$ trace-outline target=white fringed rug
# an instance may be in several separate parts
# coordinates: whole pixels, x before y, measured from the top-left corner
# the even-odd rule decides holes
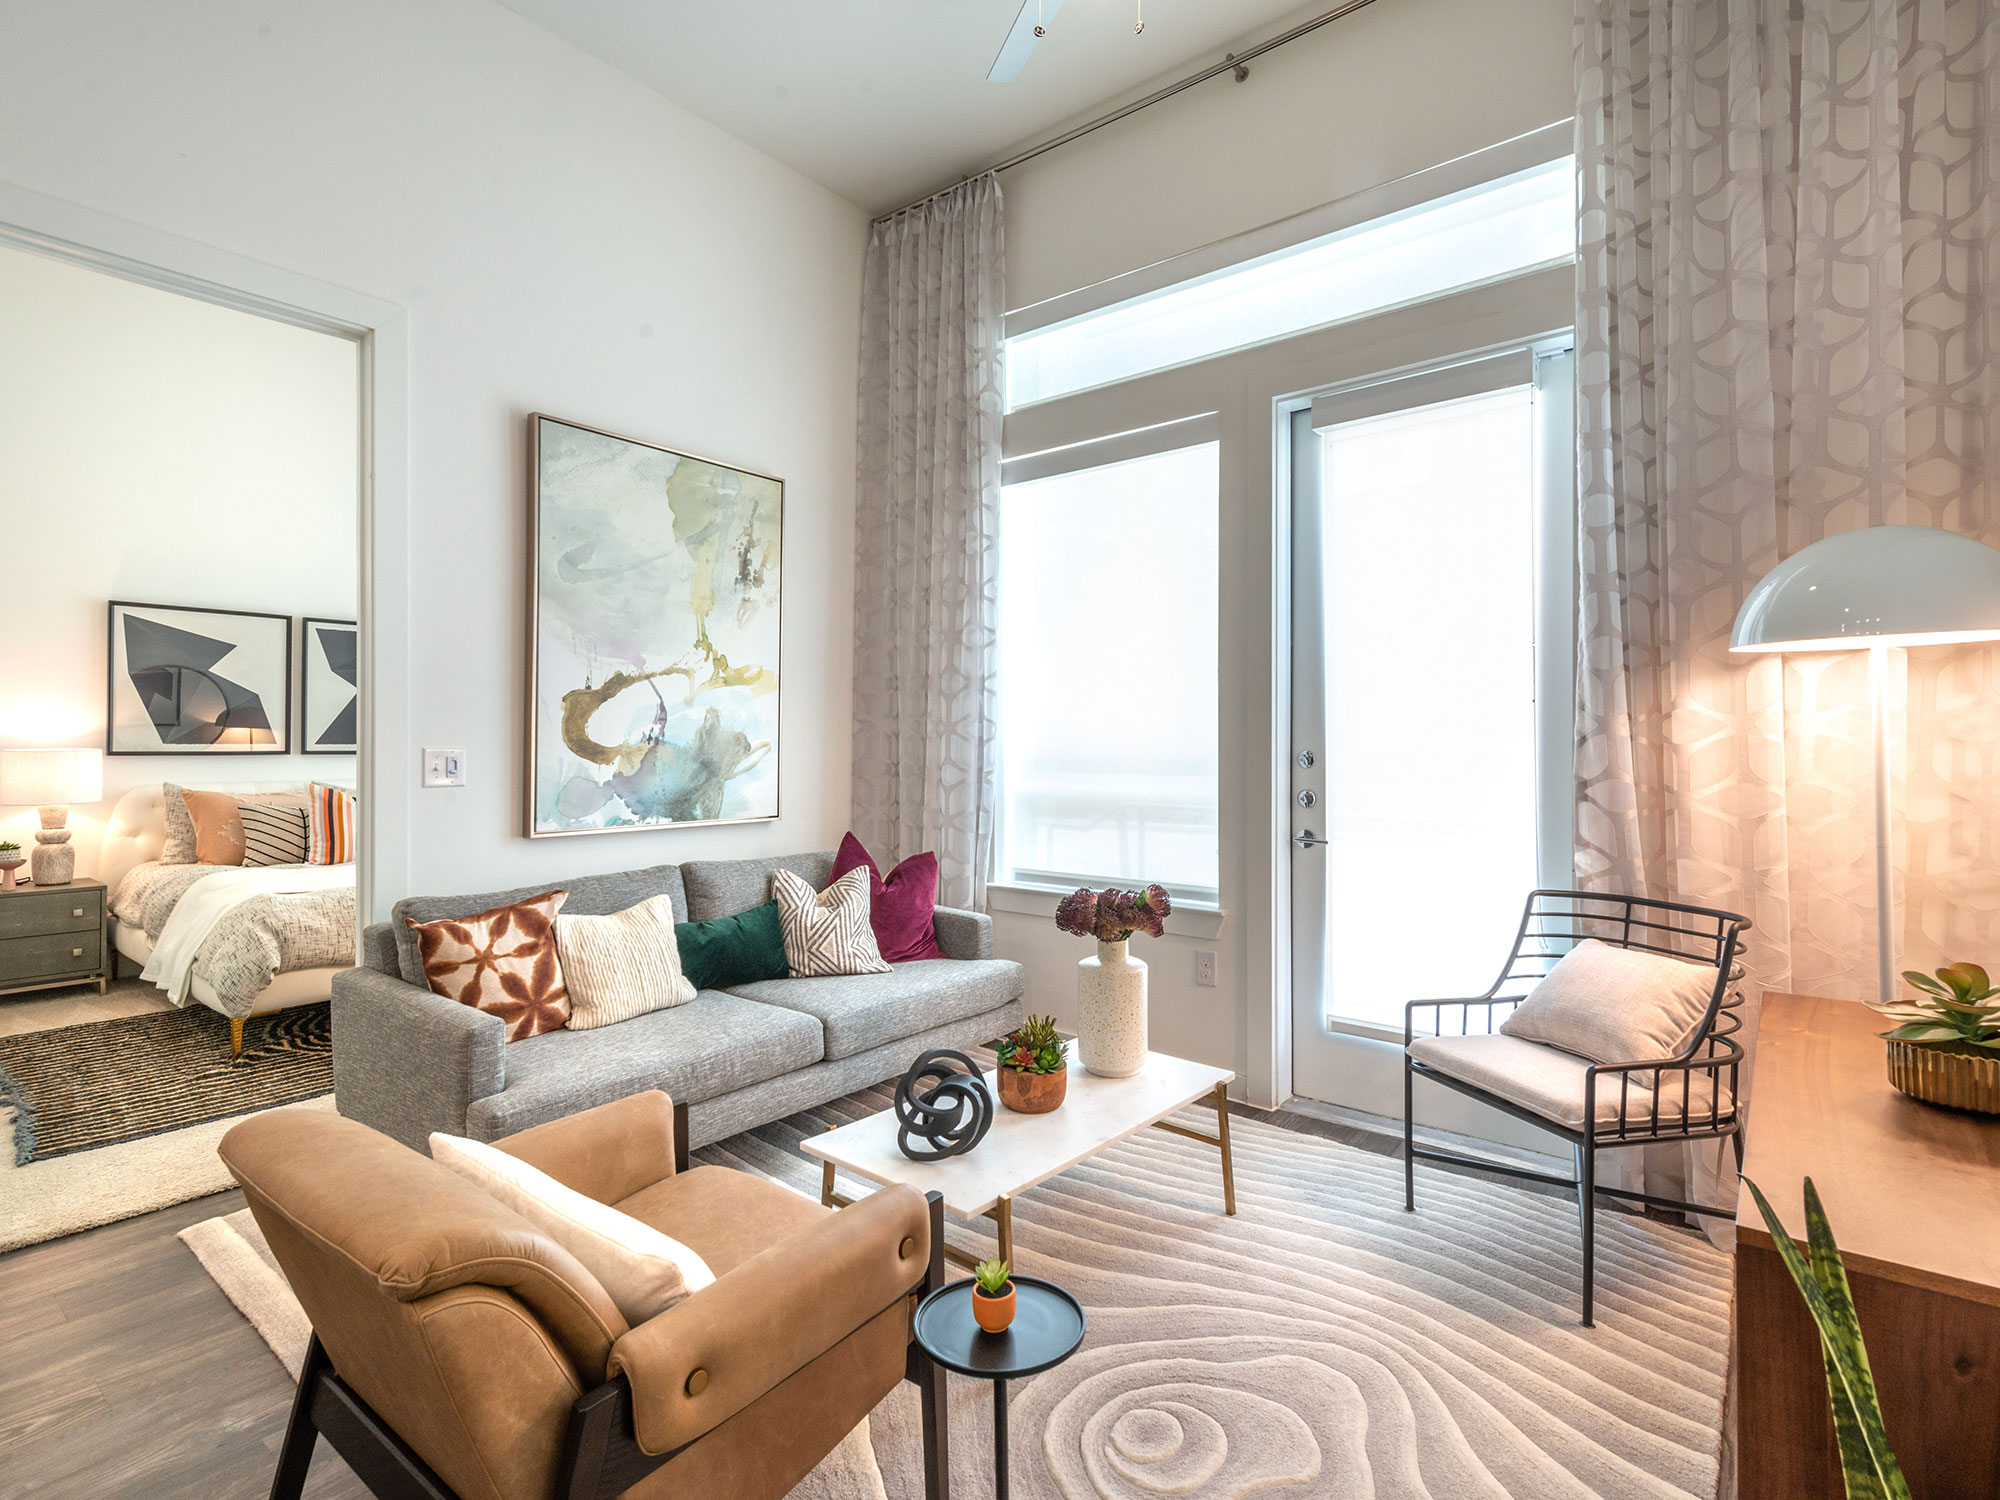
[[[1599,1213],[1598,1327],[1576,1326],[1579,1250],[1574,1202],[1485,1180],[1420,1168],[1417,1214],[1403,1212],[1400,1161],[1317,1136],[1233,1118],[1239,1215],[1223,1217],[1213,1148],[1150,1130],[1023,1196],[1014,1208],[1019,1269],[1067,1286],[1087,1308],[1089,1335],[1076,1357],[1012,1390],[1013,1494],[1045,1500],[1230,1500],[1255,1492],[1359,1500],[1585,1500],[1708,1500],[1715,1495],[1730,1316],[1729,1259],[1698,1234],[1612,1211]],[[701,1150],[699,1160],[760,1172],[816,1195],[818,1165],[797,1152],[801,1139],[880,1108],[887,1094],[877,1089]],[[849,1470],[825,1495],[921,1497],[915,1390],[905,1385],[878,1407],[869,1425],[881,1479]],[[953,1494],[964,1500],[991,1495],[989,1386],[952,1377]],[[213,1249],[215,1220],[186,1232],[216,1278],[273,1343],[282,1315],[245,1289]],[[990,1255],[991,1236],[953,1225],[952,1241]],[[235,1215],[239,1265],[262,1260]]]

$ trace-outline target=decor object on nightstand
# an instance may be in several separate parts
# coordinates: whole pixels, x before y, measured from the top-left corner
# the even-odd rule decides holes
[[[982,1075],[968,1057],[953,1049],[927,1049],[897,1083],[893,1106],[898,1125],[897,1146],[904,1156],[919,1162],[937,1161],[968,1152],[979,1144],[993,1124],[993,1104]]]
[[[1137,891],[1080,888],[1060,901],[1056,917],[1057,928],[1069,934],[1096,938],[1097,954],[1079,961],[1078,1054],[1087,1071],[1112,1078],[1133,1076],[1143,1064],[1148,1051],[1147,964],[1129,956],[1128,941],[1138,931],[1155,938],[1162,935],[1171,904],[1167,891],[1156,883]]]
[[[38,806],[41,824],[32,861],[32,880],[38,887],[67,885],[74,877],[76,855],[66,823],[68,804],[98,802],[102,797],[102,759],[97,749],[12,749],[0,751],[0,804]]]
[[[1765,575],[1745,599],[1735,622],[1730,649],[1736,652],[1824,652],[1869,649],[1873,720],[1874,796],[1879,1002],[1894,1004],[1893,872],[1889,847],[1890,799],[1888,710],[1889,648],[2000,640],[2000,552],[1964,535],[1924,526],[1879,526],[1835,534],[1799,550]]]
[[[283,754],[291,753],[291,616],[247,611],[148,604],[110,600],[106,752],[116,755]]]
[[[15,872],[28,859],[17,842],[9,841],[0,841],[0,889],[12,889],[16,887]]]
[[[1052,1017],[1030,1015],[1023,1026],[1000,1041],[996,1048],[998,1092],[1001,1104],[1010,1110],[1027,1114],[1047,1113],[1061,1106],[1066,1095],[1068,1076],[1066,1046],[1058,1034]]]
[[[1870,1007],[1900,1024],[1886,1033],[1888,1077],[1894,1088],[1927,1102],[1989,1114],[2000,1114],[2000,997],[1986,970],[1978,964],[1958,963],[1936,970],[1934,977],[1907,970],[1902,978],[1919,992],[1915,997]]]
[[[1003,1334],[1013,1321],[1016,1307],[1015,1290],[1011,1280],[1009,1262],[1002,1258],[979,1262],[974,1271],[975,1286],[972,1302],[975,1319],[981,1329],[988,1334]]]

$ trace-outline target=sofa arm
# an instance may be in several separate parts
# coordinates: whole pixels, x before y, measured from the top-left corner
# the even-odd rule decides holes
[[[993,958],[994,948],[992,922],[990,917],[982,913],[939,907],[934,911],[934,930],[940,951],[948,958],[966,960]]]
[[[631,1386],[634,1424],[640,1448],[649,1455],[667,1454],[725,1422],[786,1379],[886,1312],[922,1285],[929,1263],[930,1226],[926,1199],[911,1187],[887,1187],[785,1239],[732,1269],[711,1284],[628,1332],[614,1344],[609,1375],[625,1374]],[[707,1372],[705,1382],[690,1382],[696,1370]]]
[[[496,1140],[493,1145],[585,1196],[612,1205],[674,1175],[686,1160],[686,1147],[676,1126],[685,1119],[665,1092],[650,1090],[560,1118]]]
[[[366,967],[337,973],[332,982],[333,1069],[338,1111],[418,1150],[427,1152],[430,1132],[466,1133],[468,1104],[505,1088],[505,1025],[499,1018]]]

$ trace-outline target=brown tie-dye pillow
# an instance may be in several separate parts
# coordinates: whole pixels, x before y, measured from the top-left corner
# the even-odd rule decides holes
[[[405,919],[417,938],[429,987],[436,993],[500,1017],[506,1023],[506,1041],[512,1042],[564,1027],[571,1012],[554,938],[554,920],[569,892],[560,890],[461,918],[422,923]]]

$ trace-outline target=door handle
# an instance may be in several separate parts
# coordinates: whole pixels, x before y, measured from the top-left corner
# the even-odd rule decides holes
[[[1294,836],[1292,841],[1299,849],[1304,850],[1314,846],[1329,844],[1329,840],[1318,837],[1309,829],[1304,829]]]

